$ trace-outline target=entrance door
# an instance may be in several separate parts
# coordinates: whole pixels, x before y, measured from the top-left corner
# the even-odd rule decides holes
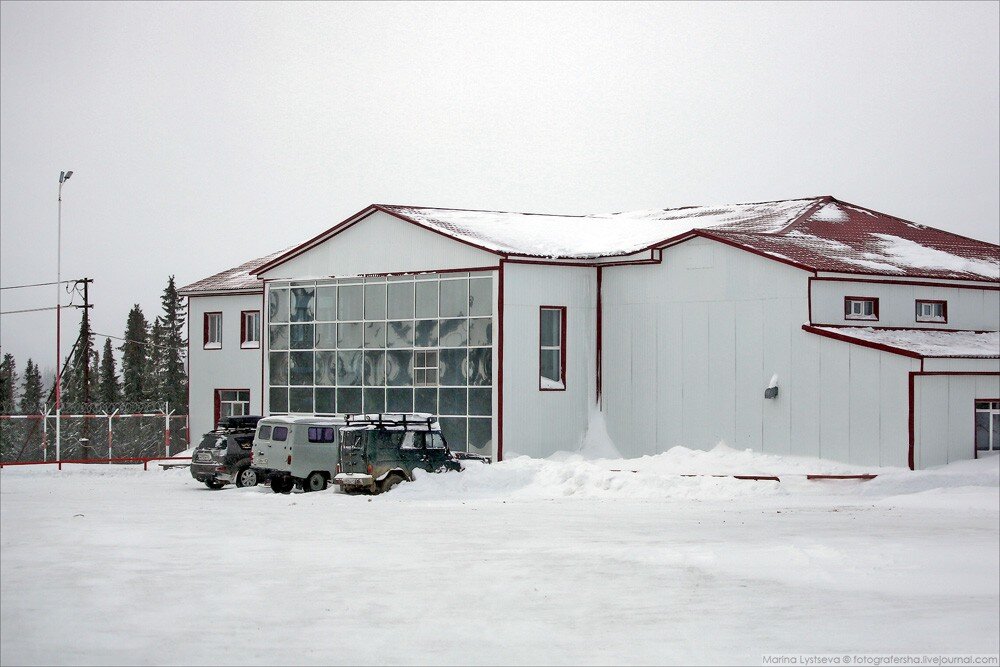
[[[977,458],[981,453],[1000,451],[1000,399],[978,399],[975,403],[975,431],[976,453]]]

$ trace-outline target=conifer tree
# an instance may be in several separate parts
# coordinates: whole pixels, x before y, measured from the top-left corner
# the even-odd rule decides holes
[[[163,312],[161,319],[162,331],[159,352],[159,357],[161,362],[162,400],[169,401],[171,406],[185,407],[187,399],[187,377],[185,367],[186,346],[187,342],[184,337],[185,309],[183,298],[179,296],[175,283],[175,277],[171,275],[161,297]]]
[[[8,414],[13,412],[17,391],[18,374],[16,370],[16,364],[14,356],[7,352],[0,363],[0,413]]]
[[[95,386],[94,381],[90,376],[94,358],[93,333],[90,326],[88,312],[84,310],[79,333],[73,353],[63,379],[63,391],[62,402],[68,404],[84,404],[96,400],[92,390]]]
[[[98,400],[103,403],[116,403],[122,400],[121,384],[117,375],[116,362],[113,353],[111,339],[107,337],[104,347],[100,366],[98,390],[97,389]]]
[[[165,367],[164,350],[164,329],[161,317],[156,317],[152,326],[147,349],[147,361],[149,372],[149,383],[147,389],[147,399],[161,404],[164,399],[164,371]]]
[[[21,390],[20,403],[20,412],[23,414],[35,414],[43,411],[43,385],[40,370],[30,357],[26,364]]]
[[[147,400],[149,380],[148,375],[148,348],[149,328],[146,320],[139,305],[135,304],[129,313],[124,336],[125,341],[119,349],[123,352],[122,363],[122,391],[124,400],[137,402]]]

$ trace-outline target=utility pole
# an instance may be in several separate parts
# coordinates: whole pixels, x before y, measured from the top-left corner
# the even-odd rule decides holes
[[[90,363],[92,351],[91,340],[91,332],[89,322],[89,309],[93,307],[89,300],[89,285],[94,279],[85,278],[76,281],[77,285],[83,284],[83,305],[78,307],[83,308],[83,324],[81,331],[87,334],[85,340],[81,341],[81,347],[78,358],[83,358],[82,378],[83,384],[82,390],[83,400],[87,415],[92,413],[90,391]],[[85,442],[87,446],[83,447],[82,459],[89,459],[90,427],[90,419],[83,419],[81,442]]]
[[[59,179],[58,195],[57,232],[57,276],[56,287],[57,291],[56,314],[56,379],[55,396],[56,418],[56,433],[55,440],[57,461],[61,456],[61,371],[62,367],[61,350],[61,291],[62,287],[61,276],[61,218],[62,200],[61,193],[64,182],[72,176],[72,171],[61,171]]]

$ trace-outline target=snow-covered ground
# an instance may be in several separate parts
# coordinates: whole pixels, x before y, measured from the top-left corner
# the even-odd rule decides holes
[[[546,460],[518,458],[491,466],[471,465],[465,472],[423,476],[380,497],[348,496],[332,491],[275,495],[265,487],[209,491],[182,470],[142,470],[141,466],[14,467],[0,470],[0,664],[618,664],[733,663],[760,664],[762,655],[781,653],[997,653],[1000,642],[1000,470],[997,457],[922,472],[862,468],[718,449],[709,453],[677,448],[653,458],[588,460],[569,454]],[[807,481],[804,473],[877,472],[872,481]],[[684,475],[778,474],[780,482]]]

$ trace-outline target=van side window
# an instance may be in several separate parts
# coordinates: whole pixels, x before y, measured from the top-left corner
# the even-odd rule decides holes
[[[261,426],[258,433],[258,439],[267,440],[271,439],[272,426]]]
[[[431,433],[427,441],[427,449],[445,449],[445,445],[440,433]]]
[[[330,443],[335,442],[335,429],[331,427],[308,427],[308,441],[312,443]]]
[[[288,431],[287,427],[281,426],[276,426],[273,430],[272,439],[275,441],[286,441],[287,437]]]

